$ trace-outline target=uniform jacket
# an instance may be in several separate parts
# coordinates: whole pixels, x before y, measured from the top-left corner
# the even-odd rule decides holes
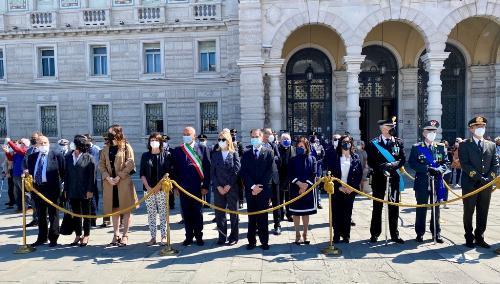
[[[372,141],[375,139],[371,139],[366,145],[367,157],[368,166],[373,169],[373,178],[377,180],[385,179],[385,177],[381,165],[387,162],[385,158],[376,147]],[[402,139],[393,136],[391,142],[386,145],[379,135],[379,137],[375,138],[378,141],[379,145],[388,150],[393,156],[398,163],[397,168],[398,169],[405,165],[406,159],[404,149],[404,145]],[[390,172],[392,181],[394,182],[399,181],[399,176],[395,169]]]
[[[430,166],[425,156],[426,155],[421,154],[418,148],[421,145],[425,147],[427,145],[423,142],[412,145],[412,146],[408,162],[409,166],[415,171],[414,191],[425,190],[429,190],[429,183],[427,167]],[[431,151],[436,162],[441,165],[445,165],[445,166],[449,164],[448,156],[444,144],[436,143],[431,143]]]
[[[487,140],[484,140],[482,153],[474,140],[470,138],[461,143],[459,147],[459,155],[462,171],[463,173],[461,178],[462,188],[466,192],[471,191],[477,187],[482,185],[481,178],[482,176],[491,180],[495,178],[499,167],[499,159],[496,153],[496,148],[495,143]]]

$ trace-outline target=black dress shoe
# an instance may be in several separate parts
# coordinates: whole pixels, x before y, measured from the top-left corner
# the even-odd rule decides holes
[[[193,240],[191,239],[185,239],[182,244],[184,246],[188,246],[192,244],[193,242]]]
[[[269,250],[270,248],[271,247],[267,244],[262,244],[261,247],[263,250]]]
[[[376,237],[372,236],[372,238],[371,236],[369,241],[372,243],[376,243],[378,239],[378,237]]]
[[[25,226],[27,227],[33,227],[38,226],[38,222],[34,221],[32,221]]]
[[[483,240],[476,240],[476,245],[482,248],[486,248],[487,249],[491,248],[491,246]]]
[[[50,242],[49,245],[49,247],[56,247],[58,245],[57,242]]]
[[[333,239],[333,243],[340,243],[340,237],[334,236]]]
[[[40,241],[38,240],[30,245],[31,247],[35,247],[46,244],[48,242],[46,241]]]
[[[350,243],[350,239],[348,238],[343,238],[343,241],[341,242],[346,243]]]
[[[257,246],[254,244],[247,244],[246,247],[247,250],[252,250]]]
[[[444,240],[439,236],[437,236],[435,240],[437,242],[435,243],[440,243],[440,244],[444,243]]]
[[[184,220],[182,219],[176,224],[180,224],[180,225],[184,224]]]
[[[418,235],[415,240],[416,240],[416,242],[422,243],[423,241],[423,236]]]
[[[400,239],[402,238],[396,237],[398,238],[391,238],[392,241],[399,244],[404,244],[404,240]]]
[[[281,235],[281,231],[282,233],[281,228],[282,227],[278,227],[274,229],[273,234],[276,235]]]
[[[469,248],[475,248],[475,245],[473,241],[466,241],[465,247],[466,246]]]
[[[238,243],[238,240],[229,240],[227,244],[230,246],[234,245]]]
[[[197,239],[196,241],[196,245],[201,246],[203,246],[204,245],[204,241],[201,239]]]

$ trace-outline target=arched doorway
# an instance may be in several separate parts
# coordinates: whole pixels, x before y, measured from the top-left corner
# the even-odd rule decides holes
[[[290,59],[287,65],[286,72],[286,84],[287,128],[293,137],[301,135],[308,135],[314,131],[326,137],[331,137],[332,131],[332,100],[331,96],[332,82],[332,69],[331,64],[327,56],[322,52],[314,48],[305,48],[295,53]]]
[[[363,47],[362,54],[366,56],[364,61],[361,65],[361,71],[359,75],[360,91],[360,102],[361,112],[360,121],[361,139],[365,141],[374,137],[379,133],[377,121],[383,119],[387,119],[397,114],[398,80],[398,67],[396,59],[392,53],[387,48],[377,45]]]
[[[465,93],[466,65],[465,58],[458,48],[448,43],[447,42],[445,51],[450,52],[449,56],[444,63],[444,69],[441,73],[442,89],[441,95],[442,113],[441,123],[442,133],[442,140],[453,141],[458,137],[464,137],[465,131]],[[427,107],[427,90],[428,74],[420,57],[418,64],[419,68],[418,72],[419,76],[418,81],[418,94],[419,134],[421,131],[421,126],[427,119],[426,111]],[[425,51],[421,54],[424,55]]]

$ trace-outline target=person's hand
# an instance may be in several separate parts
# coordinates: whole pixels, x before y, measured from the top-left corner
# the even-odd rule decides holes
[[[263,191],[263,186],[259,184],[256,184],[253,189],[252,191],[252,195],[256,196],[257,195]]]
[[[107,176],[106,181],[113,186],[116,185],[116,184],[113,178],[109,177],[108,178]]]
[[[230,191],[231,187],[230,185],[225,185],[227,186],[223,186],[225,187],[223,188],[226,194],[227,193]]]
[[[208,194],[208,190],[204,188],[202,188],[201,191],[202,195],[207,195]]]
[[[119,183],[120,179],[120,177],[118,176],[114,178],[115,185]]]
[[[354,191],[353,190],[347,187],[345,187],[344,191],[346,194],[350,194]]]
[[[3,146],[2,149],[6,154],[7,152],[8,154],[9,150],[7,146]]]
[[[93,197],[93,193],[91,192],[87,192],[86,195],[87,200],[88,199],[92,199]],[[66,196],[66,193],[65,194]]]
[[[439,169],[434,167],[428,167],[427,170],[430,176],[436,177],[440,175],[440,173],[441,173]]]
[[[225,195],[226,193],[226,192],[223,187],[219,186],[217,188],[218,192],[222,195]]]

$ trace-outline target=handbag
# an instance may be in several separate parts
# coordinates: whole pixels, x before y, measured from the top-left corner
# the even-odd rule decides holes
[[[129,175],[131,176],[135,174],[136,172],[136,168],[134,164],[134,168],[130,171]],[[128,149],[129,148],[125,147],[125,158],[128,159],[129,155]],[[126,145],[127,147],[128,142]]]
[[[62,235],[69,235],[73,234],[74,230],[73,223],[73,219],[74,217],[67,213],[64,213],[63,219],[61,224],[60,226],[59,233]],[[63,207],[68,210],[70,210],[69,202],[68,201],[64,201]]]

